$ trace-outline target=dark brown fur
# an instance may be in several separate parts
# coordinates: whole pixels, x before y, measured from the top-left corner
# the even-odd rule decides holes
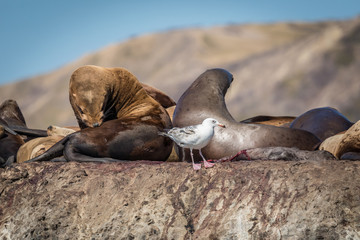
[[[312,109],[306,112],[298,117],[291,123],[290,128],[299,129],[305,130],[310,132],[317,136],[322,142],[327,138],[335,135],[350,128],[354,124],[350,121],[336,109],[329,107],[324,107],[322,108],[318,108]]]

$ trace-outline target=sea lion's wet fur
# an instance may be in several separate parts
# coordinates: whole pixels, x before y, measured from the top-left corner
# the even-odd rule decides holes
[[[57,143],[45,153],[31,160],[32,161],[43,161],[58,157],[63,154],[68,161],[95,161],[102,162],[122,160],[150,160],[165,161],[170,154],[172,147],[172,141],[165,137],[159,136],[157,133],[165,128],[171,128],[172,126],[169,116],[164,108],[156,101],[148,95],[134,75],[129,72],[119,68],[109,71],[103,68],[99,68],[92,66],[85,66],[81,71],[89,70],[89,77],[93,74],[104,71],[109,75],[116,74],[121,77],[121,81],[117,82],[115,87],[107,86],[114,98],[110,102],[111,108],[104,107],[104,112],[112,111],[116,115],[117,119],[110,120],[102,122],[99,127],[91,128],[85,128],[78,132],[72,133]],[[78,99],[74,98],[72,104],[77,103]],[[102,120],[115,116],[107,115]],[[79,91],[85,91],[86,85]],[[98,121],[93,119],[88,124]],[[79,68],[74,74],[79,74]],[[102,94],[106,94],[105,90]]]
[[[227,109],[225,102],[225,95],[233,79],[233,75],[223,69],[212,69],[201,74],[183,94],[177,103],[173,118],[173,125],[176,127],[182,127],[201,123],[206,118],[211,117],[216,119],[227,127],[225,128],[215,128],[215,132],[214,136],[210,142],[202,151],[205,157],[213,159],[219,159],[226,156],[231,156],[244,149],[255,148],[279,146],[286,147],[296,147],[303,150],[312,150],[319,143],[319,139],[311,133],[302,130],[279,127],[257,124],[247,124],[236,122]],[[199,153],[194,155],[199,159]],[[190,159],[187,152],[187,159]]]

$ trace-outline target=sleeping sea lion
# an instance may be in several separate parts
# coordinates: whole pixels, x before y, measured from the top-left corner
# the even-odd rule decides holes
[[[50,136],[58,135],[63,136],[63,137],[68,135],[77,131],[80,131],[80,128],[78,127],[73,127],[75,126],[69,127],[61,127],[53,125],[50,125],[47,129],[47,135]]]
[[[51,147],[62,139],[63,139],[64,136],[58,135],[51,135],[53,136],[43,137],[39,137],[31,140],[23,144],[18,150],[16,156],[16,162],[18,163],[22,163],[26,161],[36,157],[42,154]]]
[[[298,117],[290,124],[290,128],[296,129],[300,129],[308,131],[312,133],[318,137],[322,141],[340,132],[345,131],[351,127],[354,124],[350,121],[342,114],[337,110],[333,108],[329,107],[318,108],[312,109],[304,113]]]
[[[331,153],[336,157],[339,159],[344,155],[347,153],[354,152],[360,153],[360,121],[357,121],[356,123],[352,125],[349,129],[345,131],[329,137],[322,142],[319,148],[321,150],[325,150]]]
[[[236,155],[240,151],[244,149],[278,146],[287,147],[296,147],[303,150],[313,150],[320,141],[317,137],[307,131],[257,124],[247,124],[236,122],[227,109],[225,101],[225,95],[234,77],[227,71],[223,69],[211,69],[200,75],[182,95],[177,103],[173,118],[173,125],[176,127],[182,127],[196,124],[209,117],[214,118],[226,126],[226,128],[215,129],[215,133],[210,143],[201,151],[206,158],[219,159],[228,156]],[[194,155],[200,160],[199,154]],[[187,150],[187,159],[189,159]]]
[[[108,68],[90,65],[81,67],[74,71],[70,79],[69,88],[69,99],[81,130],[87,127],[99,127],[103,122],[119,118],[121,118],[124,111],[122,104],[126,103],[127,99],[124,99],[124,95],[125,91],[134,92],[134,86],[129,87],[124,85],[123,82],[130,81],[136,79],[134,75],[124,68]],[[161,91],[149,86],[150,85],[143,84],[150,94],[166,108],[175,104],[173,100]]]
[[[169,116],[166,111],[158,102],[148,95],[136,77],[129,72],[121,68],[109,69],[94,67],[84,67],[74,73],[72,79],[82,72],[82,76],[87,75],[91,80],[94,76],[117,76],[119,80],[114,87],[109,87],[110,90],[106,91],[106,88],[99,88],[100,93],[95,93],[91,84],[84,83],[82,87],[78,86],[76,91],[70,91],[73,98],[71,97],[74,109],[78,109],[78,118],[84,125],[89,126],[100,125],[94,128],[89,127],[68,135],[43,154],[29,161],[46,161],[62,155],[69,161],[87,161],[106,162],[124,160],[148,160],[165,161],[170,154],[172,147],[172,140],[157,134],[165,128],[171,128],[172,126]],[[81,101],[87,102],[87,104],[94,103],[95,95],[100,95],[105,94],[107,101],[100,106],[100,113],[86,116],[89,112],[94,113],[99,106],[88,109],[82,108],[85,106]],[[76,92],[86,93],[89,85],[91,89],[85,96],[89,96],[80,101]],[[116,116],[118,119],[103,121],[107,119],[111,119]],[[71,84],[72,89],[75,86]]]

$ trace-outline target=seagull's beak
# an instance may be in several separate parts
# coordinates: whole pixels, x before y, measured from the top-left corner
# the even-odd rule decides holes
[[[225,128],[225,125],[220,123],[217,125],[223,128]]]

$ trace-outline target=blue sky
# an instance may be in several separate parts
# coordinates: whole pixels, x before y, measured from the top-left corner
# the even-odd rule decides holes
[[[358,0],[304,0],[300,1],[282,0],[267,1],[263,0],[243,0],[170,1],[150,1],[130,0],[126,1],[104,0],[63,0],[59,1],[43,0],[0,0],[0,84],[3,84],[51,71],[79,58],[84,55],[100,49],[109,44],[124,41],[130,37],[177,28],[219,25],[231,23],[244,23],[255,22],[260,23],[284,21],[311,21],[345,19],[356,17],[360,15],[360,4]]]

